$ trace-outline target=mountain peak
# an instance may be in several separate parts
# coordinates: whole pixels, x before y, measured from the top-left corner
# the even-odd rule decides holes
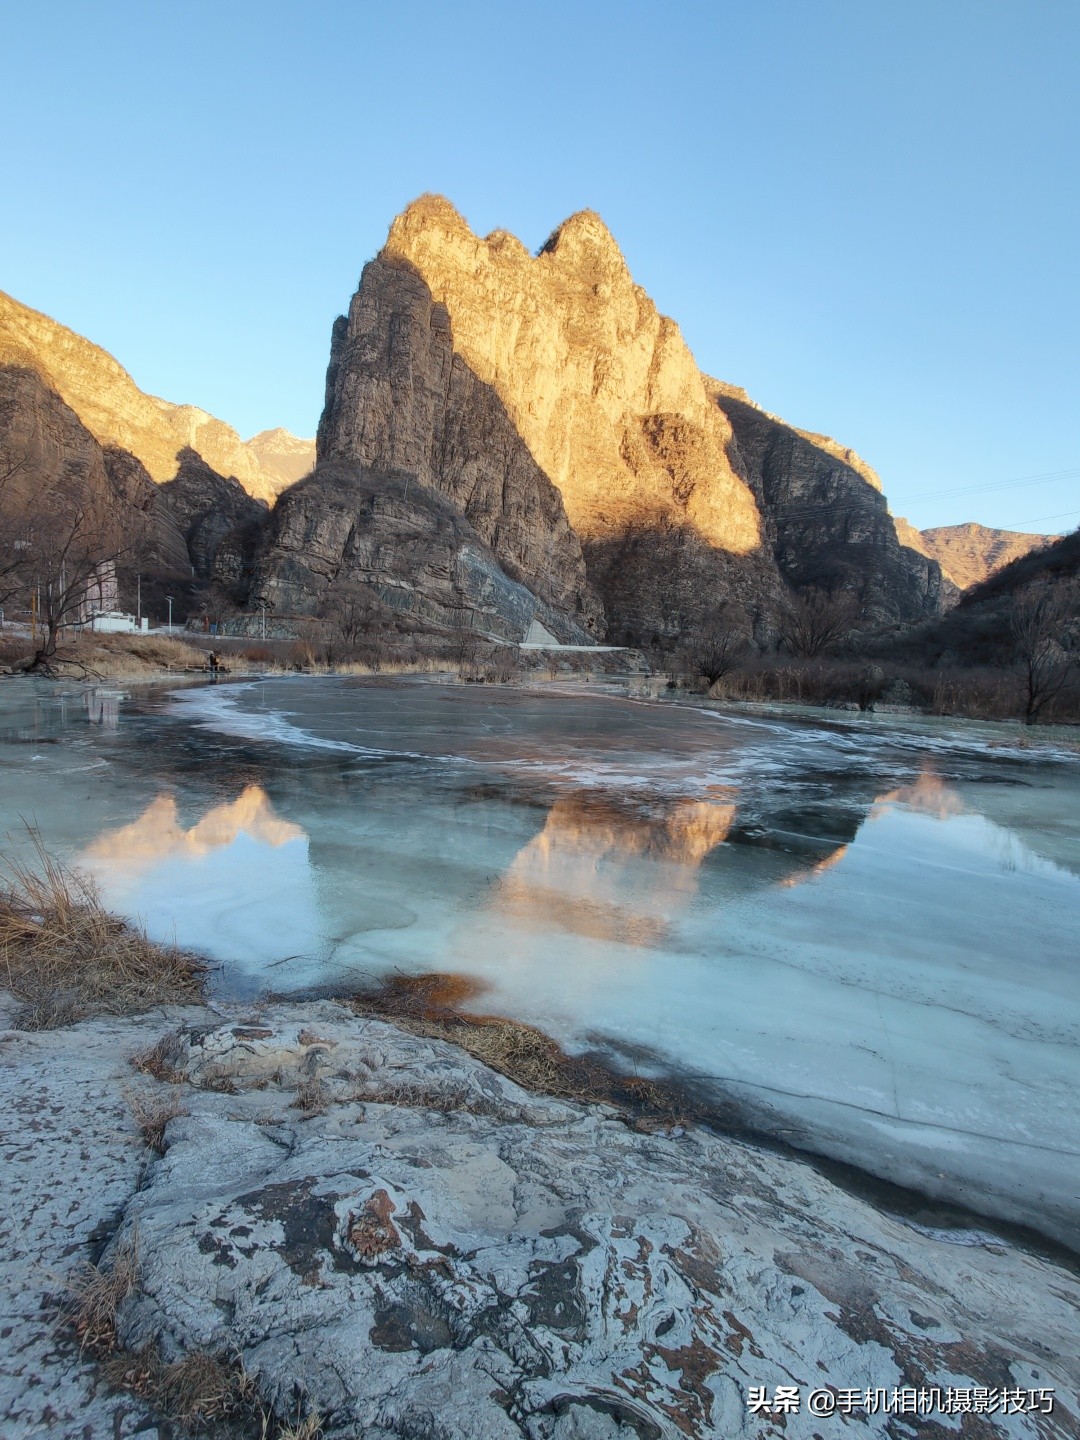
[[[452,203],[444,196],[426,191],[408,204],[392,223],[388,239],[388,249],[399,249],[399,242],[420,231],[438,231],[445,235],[454,235],[476,240],[474,233],[466,220]]]
[[[574,213],[561,223],[552,233],[539,251],[540,255],[576,256],[583,253],[613,255],[625,268],[625,261],[619,246],[612,233],[600,215],[591,209],[586,209]]]

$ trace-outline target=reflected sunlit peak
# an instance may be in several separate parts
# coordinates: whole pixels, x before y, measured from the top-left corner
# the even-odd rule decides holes
[[[306,838],[306,832],[299,826],[276,815],[264,788],[252,783],[233,801],[213,807],[190,829],[184,829],[179,819],[175,794],[165,792],[156,797],[137,820],[101,835],[86,849],[85,858],[90,861],[141,869],[177,853],[195,859],[231,844],[243,833],[263,844],[278,847],[296,839]]]
[[[941,820],[966,813],[967,807],[956,791],[933,770],[924,769],[914,783],[877,796],[868,818],[872,820],[877,818],[890,806],[898,805]]]

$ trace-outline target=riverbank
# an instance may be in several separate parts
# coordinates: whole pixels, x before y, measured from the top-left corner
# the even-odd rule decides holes
[[[1074,1343],[1080,1284],[1073,1271],[979,1231],[938,1232],[878,1211],[802,1163],[689,1125],[642,1133],[616,1109],[531,1094],[449,1043],[412,1034],[329,1001],[159,1010],[140,1017],[96,1017],[64,1030],[0,1032],[0,1122],[13,1180],[8,1193],[12,1235],[0,1265],[12,1325],[1,1335],[5,1435],[131,1435],[176,1398],[156,1375],[215,1377],[207,1395],[185,1392],[188,1419],[252,1434],[306,1422],[330,1440],[655,1437],[775,1434],[781,1412],[749,1408],[752,1387],[789,1408],[778,1387],[795,1387],[799,1408],[781,1411],[790,1440],[822,1434],[822,1405],[863,1420],[868,1434],[899,1435],[916,1426],[896,1411],[922,1403],[920,1433],[1075,1436],[1080,1375]],[[119,1303],[82,1353],[64,1318],[64,1295],[86,1295],[88,1274],[115,1274],[121,1282],[96,1288]]]

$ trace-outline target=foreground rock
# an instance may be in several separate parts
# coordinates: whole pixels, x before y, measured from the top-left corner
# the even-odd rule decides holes
[[[4,1256],[8,1282],[19,1295],[19,1334],[3,1336],[7,1434],[133,1434],[132,1402],[85,1397],[90,1377],[56,1354],[39,1298],[57,1283],[31,1264],[35,1248],[56,1269],[75,1259],[87,1237],[95,1179],[103,1183],[99,1220],[119,1219],[112,1249],[138,1241],[140,1287],[119,1313],[120,1340],[132,1349],[156,1342],[168,1361],[193,1352],[237,1353],[280,1413],[319,1412],[327,1437],[549,1440],[837,1434],[841,1421],[807,1414],[810,1389],[847,1405],[882,1390],[877,1411],[854,1410],[862,1434],[1075,1436],[1080,1369],[1074,1350],[1080,1283],[1074,1273],[985,1235],[931,1232],[878,1211],[803,1164],[699,1131],[643,1134],[608,1110],[534,1097],[456,1049],[324,1003],[198,1018],[167,1044],[166,1064],[183,1076],[186,1115],[169,1122],[166,1154],[141,1171],[125,1132],[119,1088],[132,1080],[123,1056],[171,1028],[162,1022],[90,1022],[67,1034],[5,1036],[1,1051],[9,1128],[21,1094],[32,1104],[6,1148],[23,1147],[13,1217],[25,1237]],[[797,1387],[800,1408],[780,1413],[748,1408],[749,1388]],[[925,1415],[887,1413],[908,1390],[931,1392]],[[952,1387],[957,1412],[932,1411],[933,1391]],[[140,1085],[175,1094],[175,1087],[137,1076]],[[1016,1413],[999,1413],[1004,1388]]]

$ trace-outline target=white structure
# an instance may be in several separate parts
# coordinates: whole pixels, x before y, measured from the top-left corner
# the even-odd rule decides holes
[[[522,647],[548,648],[554,646],[558,646],[560,642],[542,624],[538,619],[534,618],[531,622],[527,633],[522,643]]]
[[[94,572],[86,581],[76,612],[75,624],[83,628],[88,627],[98,633],[132,633],[149,631],[148,619],[137,620],[135,616],[121,610],[118,581],[114,561],[105,561],[96,566]]]
[[[144,633],[148,631],[148,620],[144,618],[141,622],[137,622],[135,617],[127,613],[118,611],[108,611],[106,612],[95,612],[90,621],[90,627],[93,631],[101,633],[133,633],[140,631]]]

